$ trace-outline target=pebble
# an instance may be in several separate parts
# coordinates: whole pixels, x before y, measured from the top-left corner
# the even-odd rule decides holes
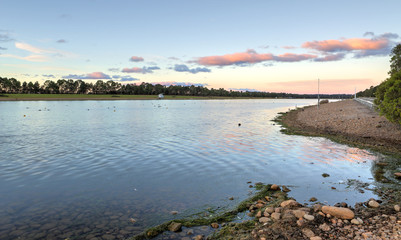
[[[291,212],[295,215],[295,217],[299,218],[298,219],[303,217],[306,213],[305,211],[299,210],[295,210]]]
[[[273,184],[270,189],[274,191],[280,190],[280,187],[278,185],[274,184]]]
[[[271,219],[267,217],[261,217],[259,220],[260,223],[266,223],[271,221]]]
[[[271,214],[272,213],[275,211],[273,207],[268,207],[265,209],[265,213]]]
[[[313,202],[317,201],[317,198],[316,197],[312,197],[308,200],[311,202]]]
[[[372,208],[378,208],[380,205],[378,202],[374,200],[371,200],[368,202],[368,206]]]
[[[275,212],[271,214],[271,218],[274,220],[279,220],[281,215],[279,214],[281,213],[277,213]]]
[[[173,216],[174,215],[178,214],[178,211],[172,211],[170,212]]]
[[[176,232],[180,231],[182,226],[182,225],[181,223],[173,222],[169,225],[169,228],[168,226],[169,231]]]
[[[322,205],[320,204],[314,204],[313,207],[314,212],[316,212],[321,211],[322,207]]]
[[[292,199],[284,201],[279,205],[284,208],[285,207],[289,206],[289,207],[301,205],[299,203]]]
[[[331,229],[330,226],[325,223],[322,224],[318,227],[323,231],[329,231]]]
[[[219,228],[219,224],[217,223],[213,223],[212,222],[211,227],[216,229]]]
[[[352,218],[351,223],[357,225],[361,224],[357,219],[353,219]]]
[[[204,235],[199,235],[195,236],[194,240],[203,240],[204,239]]]
[[[286,187],[287,186],[282,186],[282,191],[285,192],[290,192],[291,190]]]
[[[306,237],[310,238],[315,236],[314,232],[310,229],[308,228],[304,228],[303,230],[302,228],[302,232]]]
[[[297,220],[297,225],[299,226],[303,226],[305,224],[305,220],[304,219],[301,219]]]
[[[188,230],[186,234],[189,235],[193,235],[194,233],[193,229],[189,229],[191,230]]]
[[[260,211],[258,211],[256,215],[257,219],[258,218],[262,217],[262,212]]]
[[[310,240],[322,240],[322,238],[318,236],[313,236],[315,237],[311,237]]]
[[[313,221],[315,217],[312,215],[306,214],[302,217],[305,219],[309,221]]]
[[[398,205],[394,205],[394,209],[396,212],[400,212],[400,206]]]
[[[394,173],[394,176],[397,178],[401,178],[401,172],[398,172]]]

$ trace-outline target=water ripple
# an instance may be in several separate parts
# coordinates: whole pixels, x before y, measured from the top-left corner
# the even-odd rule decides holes
[[[356,201],[369,196],[339,191],[334,195],[326,185],[337,183],[347,177],[367,181],[371,177],[370,162],[376,160],[377,156],[366,151],[337,144],[325,139],[283,135],[279,132],[280,127],[269,122],[277,113],[293,107],[311,103],[315,100],[255,100],[169,101],[154,101],[14,102],[0,103],[0,148],[2,153],[0,157],[0,210],[0,225],[12,224],[16,230],[23,219],[43,225],[55,222],[64,228],[57,228],[60,233],[71,232],[75,234],[85,227],[92,229],[85,234],[100,234],[106,232],[119,232],[123,229],[132,229],[128,219],[132,217],[140,219],[139,223],[131,233],[172,218],[169,212],[175,210],[191,212],[209,205],[226,205],[228,196],[244,199],[249,191],[246,181],[284,184],[296,186],[291,193],[301,200],[317,194],[325,197],[322,201],[341,201],[351,196]],[[42,233],[53,234],[49,231],[32,226],[23,237],[30,238]],[[324,172],[330,173],[330,179],[326,180],[320,175]]]

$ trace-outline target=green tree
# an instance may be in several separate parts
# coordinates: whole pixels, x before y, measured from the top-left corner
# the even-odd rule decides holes
[[[385,81],[380,84],[376,92],[376,96],[375,103],[380,110],[380,114],[385,115],[390,121],[395,122],[401,124],[401,71],[398,71]]]
[[[389,75],[391,76],[396,73],[400,71],[401,71],[401,44],[399,44],[393,48],[390,55],[391,56],[390,63],[390,68]]]

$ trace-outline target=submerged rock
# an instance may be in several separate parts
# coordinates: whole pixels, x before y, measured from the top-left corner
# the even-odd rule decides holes
[[[398,172],[394,173],[394,176],[399,179],[401,179],[401,172]]]
[[[182,226],[182,225],[181,223],[173,222],[169,225],[169,228],[168,226],[169,231],[176,232],[180,231]]]
[[[219,224],[217,223],[212,223],[211,226],[213,228],[219,228]]]

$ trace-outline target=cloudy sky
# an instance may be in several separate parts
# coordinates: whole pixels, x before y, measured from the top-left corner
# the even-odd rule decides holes
[[[196,84],[209,87],[239,90],[253,90],[274,92],[315,93],[317,89],[317,78],[321,80],[321,91],[325,93],[353,93],[354,89],[363,90],[386,79],[389,68],[389,54],[392,47],[401,42],[401,0],[374,1],[366,0],[340,1],[290,1],[285,0],[243,1],[231,0],[227,1],[151,0],[136,1],[132,0],[73,0],[65,1],[43,0],[2,0],[0,19],[0,77],[14,77],[21,81],[37,81],[65,79],[82,79],[87,81],[110,80],[128,83]]]

